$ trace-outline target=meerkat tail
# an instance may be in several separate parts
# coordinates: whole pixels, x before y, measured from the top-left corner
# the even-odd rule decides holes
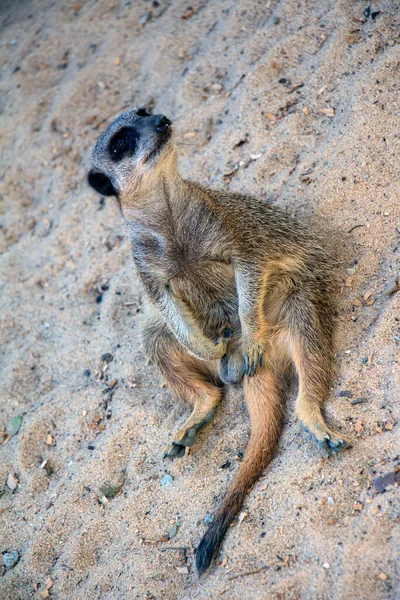
[[[234,479],[212,523],[201,540],[196,552],[196,566],[199,577],[207,570],[229,526],[240,509],[247,493],[262,473],[272,458],[274,448],[280,433],[283,414],[281,396],[281,389],[275,371],[268,369],[258,371],[256,376],[246,379],[244,387],[246,400],[251,420],[251,437],[244,458]]]

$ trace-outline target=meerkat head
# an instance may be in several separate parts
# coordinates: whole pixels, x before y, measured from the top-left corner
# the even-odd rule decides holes
[[[157,178],[164,169],[173,165],[175,160],[175,148],[173,142],[173,133],[171,121],[163,115],[151,115],[144,107],[122,113],[100,136],[92,152],[91,158],[92,168],[88,175],[88,182],[91,187],[101,194],[106,196],[127,197],[138,193],[144,181],[149,185],[153,179]]]

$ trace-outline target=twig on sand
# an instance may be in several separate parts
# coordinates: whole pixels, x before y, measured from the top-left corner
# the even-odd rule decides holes
[[[248,576],[262,572],[268,569],[270,565],[265,565],[265,566],[249,571],[239,573],[228,576],[228,580],[230,581],[236,579],[240,577]]]
[[[172,550],[188,551],[189,549],[189,547],[163,547],[158,549],[163,552],[163,551]]]
[[[357,224],[355,225],[349,229],[347,233],[351,233],[354,230],[358,228],[366,226],[365,224]]]

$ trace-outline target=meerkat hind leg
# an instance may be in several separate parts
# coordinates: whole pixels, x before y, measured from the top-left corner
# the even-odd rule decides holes
[[[350,445],[348,441],[328,426],[322,413],[322,406],[328,395],[331,376],[331,365],[322,348],[319,354],[308,352],[302,345],[301,341],[295,343],[292,357],[298,374],[299,384],[298,395],[296,401],[296,414],[304,430],[308,432],[320,447],[333,452],[339,452]]]
[[[164,448],[163,457],[173,458],[183,456],[187,447],[192,446],[196,441],[198,432],[211,420],[222,394],[222,382],[218,375],[218,361],[203,361],[192,356],[182,347],[164,323],[156,322],[154,318],[146,324],[142,335],[146,354],[151,359],[162,376],[166,384],[175,397],[183,399],[193,406],[193,410],[186,422],[172,438],[169,444]]]
[[[189,417],[184,424],[176,433],[164,449],[163,454],[163,458],[172,458],[179,457],[184,455],[187,447],[193,446],[197,439],[198,432],[208,423],[211,421],[217,405],[219,404],[221,393],[221,389],[215,388],[211,393],[210,389],[206,395],[197,397],[194,402],[193,410]]]

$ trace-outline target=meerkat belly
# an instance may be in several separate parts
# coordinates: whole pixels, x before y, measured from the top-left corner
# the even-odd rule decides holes
[[[207,336],[213,337],[223,325],[229,323],[235,331],[239,326],[238,301],[233,269],[232,265],[215,261],[208,261],[189,265],[180,273],[171,279],[170,283],[174,293],[182,299],[191,309],[196,316],[200,325]]]

